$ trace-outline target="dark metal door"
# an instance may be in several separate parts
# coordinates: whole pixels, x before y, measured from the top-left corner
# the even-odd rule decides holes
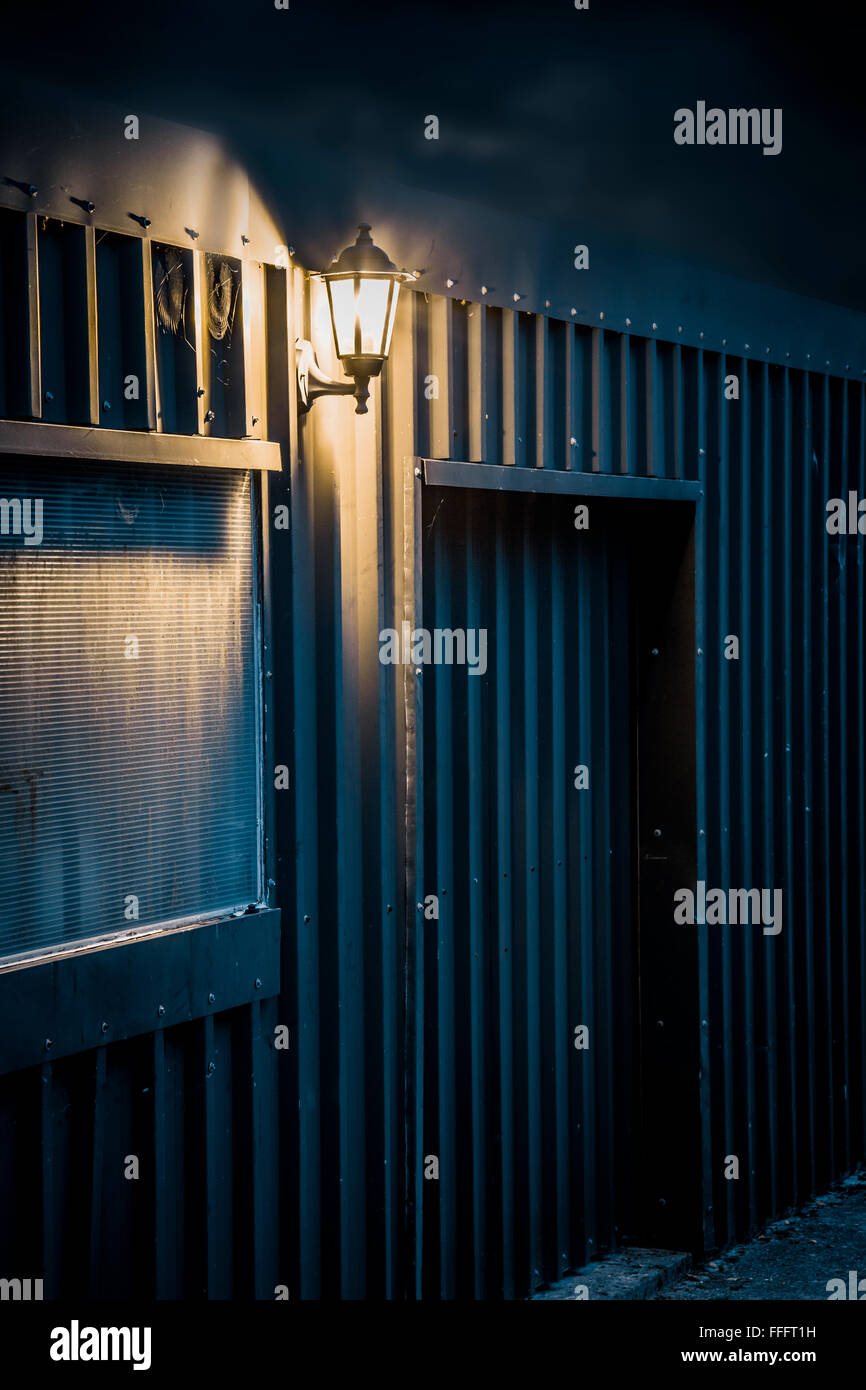
[[[415,952],[410,953],[410,1028],[414,1030],[416,1152],[409,1159],[415,1202],[416,1293],[428,1296],[521,1297],[620,1242],[630,1234],[633,1172],[633,816],[633,724],[627,536],[601,502],[579,512],[586,499],[473,493],[462,487],[424,489],[422,623],[430,647],[418,646],[419,808]]]

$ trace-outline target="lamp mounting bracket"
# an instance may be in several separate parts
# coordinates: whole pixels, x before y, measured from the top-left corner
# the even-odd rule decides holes
[[[368,377],[358,376],[351,380],[338,381],[330,377],[322,370],[317,362],[312,344],[307,340],[298,337],[295,345],[296,355],[299,409],[302,413],[308,412],[317,398],[329,395],[354,395],[356,399],[356,414],[367,413]]]

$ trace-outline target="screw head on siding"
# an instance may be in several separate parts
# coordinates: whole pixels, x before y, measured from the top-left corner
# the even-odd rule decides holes
[[[488,287],[482,284],[481,291],[482,296],[486,296],[488,292]]]
[[[454,286],[455,282],[452,278],[448,278],[445,283],[447,288],[450,288]]]
[[[631,319],[628,317],[626,317],[625,322],[626,326],[631,326]]]
[[[660,828],[654,828],[653,833],[654,837],[659,838],[662,836],[662,832]]]
[[[599,317],[600,320],[604,320],[605,316],[605,315],[604,311],[600,312]]]
[[[109,1030],[109,1026],[107,1022],[103,1021],[101,1025],[101,1031],[104,1036]]]
[[[664,1026],[664,1021],[662,1020],[657,1020],[656,1024],[657,1028],[662,1029]]]
[[[54,400],[54,394],[50,391],[46,390],[44,394],[44,398],[46,402],[50,402]]]
[[[422,675],[422,669],[423,668],[419,667],[415,670],[416,677],[421,677]]]
[[[157,1007],[157,1015],[161,1017],[165,1015],[165,1007],[160,1003]]]
[[[50,1050],[53,1046],[53,1039],[49,1038],[45,1038],[43,1045],[46,1051]]]
[[[213,1060],[208,1063],[207,1071],[210,1076],[215,1072],[216,1064]]]
[[[311,920],[311,916],[309,914],[305,914],[303,918],[304,923],[309,924]]]
[[[211,1004],[215,1003],[215,995],[213,992],[209,992],[208,997],[208,1002]]]
[[[570,315],[575,317],[577,313],[577,309],[573,306],[570,310]]]
[[[651,325],[652,332],[653,331],[657,331],[658,327],[658,326],[657,322],[653,321]]]
[[[256,977],[254,982],[254,986],[256,990],[262,989],[262,981],[260,977]]]
[[[744,350],[749,352],[750,348],[750,344],[746,343],[744,345]]]
[[[659,653],[659,649],[655,647],[651,649],[651,655],[656,657]]]
[[[677,327],[677,334],[681,334],[683,330],[681,325]]]
[[[659,1205],[663,1207],[666,1206],[666,1199],[662,1198],[659,1198]]]
[[[722,346],[727,346],[727,339],[723,337],[722,342]]]

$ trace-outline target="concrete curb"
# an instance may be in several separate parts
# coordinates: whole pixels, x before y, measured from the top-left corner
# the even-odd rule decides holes
[[[691,1254],[663,1250],[630,1248],[615,1253],[589,1265],[533,1296],[531,1301],[552,1300],[556,1301],[609,1300],[637,1301],[649,1299],[662,1288],[679,1278],[692,1267]]]

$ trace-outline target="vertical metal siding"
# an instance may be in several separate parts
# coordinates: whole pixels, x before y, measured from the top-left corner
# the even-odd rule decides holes
[[[695,540],[697,874],[713,885],[784,889],[784,931],[695,927],[696,965],[677,1007],[700,1062],[699,1101],[682,1120],[700,1155],[698,1240],[706,1249],[737,1239],[847,1170],[866,1144],[866,791],[866,603],[862,538],[827,536],[825,501],[866,487],[864,383],[742,355],[418,293],[402,295],[391,357],[361,424],[343,402],[322,400],[299,426],[291,365],[295,336],[312,336],[325,369],[338,370],[301,270],[266,272],[268,434],[285,443],[287,476],[273,479],[265,500],[291,504],[291,534],[270,534],[274,651],[274,760],[290,764],[291,790],[276,802],[275,875],[284,924],[281,997],[23,1071],[2,1081],[3,1188],[29,1192],[42,1219],[29,1234],[8,1204],[2,1209],[3,1249],[50,1272],[47,1295],[87,1276],[95,1292],[272,1296],[277,1281],[302,1298],[519,1297],[617,1243],[620,1210],[629,1222],[632,1066],[616,1030],[631,1010],[629,770],[620,732],[629,725],[627,554],[616,532],[563,535],[548,499],[432,494],[414,475],[419,455],[536,470],[701,481]],[[41,415],[47,373],[60,372],[56,409],[90,421],[94,389],[40,335],[40,294],[63,320],[70,265],[85,265],[81,332],[92,337],[89,293],[114,272],[77,227],[61,238],[28,215],[25,228],[2,219],[4,305],[27,331],[28,361],[3,373],[8,412]],[[488,678],[378,663],[382,627],[461,625],[496,632]],[[188,394],[191,362],[176,362],[146,313],[144,407],[150,427],[202,416]],[[112,1155],[139,1147],[152,1164],[145,1200],[135,1209],[128,1184],[110,1186]],[[277,1021],[290,1027],[291,1051],[276,1062],[268,1047]],[[142,242],[141,302],[152,304],[151,244]],[[578,1022],[591,1026],[591,1051],[578,1054],[570,1041]],[[567,773],[589,763],[591,792],[575,792]],[[26,289],[12,295],[12,263],[27,268]],[[727,1154],[740,1157],[740,1180],[724,1180]],[[726,634],[739,636],[739,661],[724,659]],[[425,896],[439,895],[439,921],[424,918]],[[722,398],[728,374],[739,376],[739,400]],[[425,1157],[437,1155],[440,1181],[424,1179]],[[149,1250],[141,1270],[127,1258],[131,1249]]]

